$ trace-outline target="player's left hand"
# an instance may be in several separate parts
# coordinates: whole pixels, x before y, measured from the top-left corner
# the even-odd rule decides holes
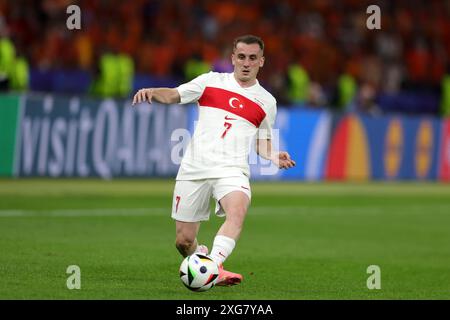
[[[286,151],[281,151],[276,155],[272,161],[276,165],[281,169],[286,169],[294,167],[296,165],[295,161],[291,159],[289,153],[285,152]]]

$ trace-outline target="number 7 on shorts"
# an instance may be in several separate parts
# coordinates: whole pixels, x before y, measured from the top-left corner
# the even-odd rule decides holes
[[[175,212],[179,211],[178,210],[179,203],[181,198],[180,196],[176,196],[175,200],[176,198],[176,208]]]

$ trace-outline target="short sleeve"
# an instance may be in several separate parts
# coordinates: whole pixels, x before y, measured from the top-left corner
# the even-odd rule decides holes
[[[276,101],[275,101],[271,108],[268,111],[265,118],[262,121],[258,130],[257,137],[259,139],[271,139],[272,137],[272,128],[273,128],[276,116]]]
[[[213,72],[209,72],[201,75],[188,82],[181,85],[176,88],[178,90],[180,97],[180,103],[183,104],[196,102],[201,96],[203,92],[212,73]]]

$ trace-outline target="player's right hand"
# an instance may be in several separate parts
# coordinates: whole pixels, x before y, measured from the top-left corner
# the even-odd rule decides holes
[[[152,102],[153,90],[152,88],[148,88],[146,89],[141,89],[134,95],[132,105],[133,106],[136,104],[147,101],[151,104]]]

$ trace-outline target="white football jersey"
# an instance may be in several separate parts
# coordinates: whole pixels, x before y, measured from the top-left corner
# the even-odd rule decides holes
[[[245,175],[250,177],[248,159],[252,142],[257,133],[259,139],[270,139],[272,127],[276,116],[276,99],[257,82],[254,86],[246,88],[241,87],[236,80],[233,73],[225,73],[209,72],[198,77],[187,83],[180,85],[177,89],[180,95],[182,104],[197,102],[199,109],[199,118],[192,138],[181,163],[176,180],[192,180],[212,178],[218,178]]]

